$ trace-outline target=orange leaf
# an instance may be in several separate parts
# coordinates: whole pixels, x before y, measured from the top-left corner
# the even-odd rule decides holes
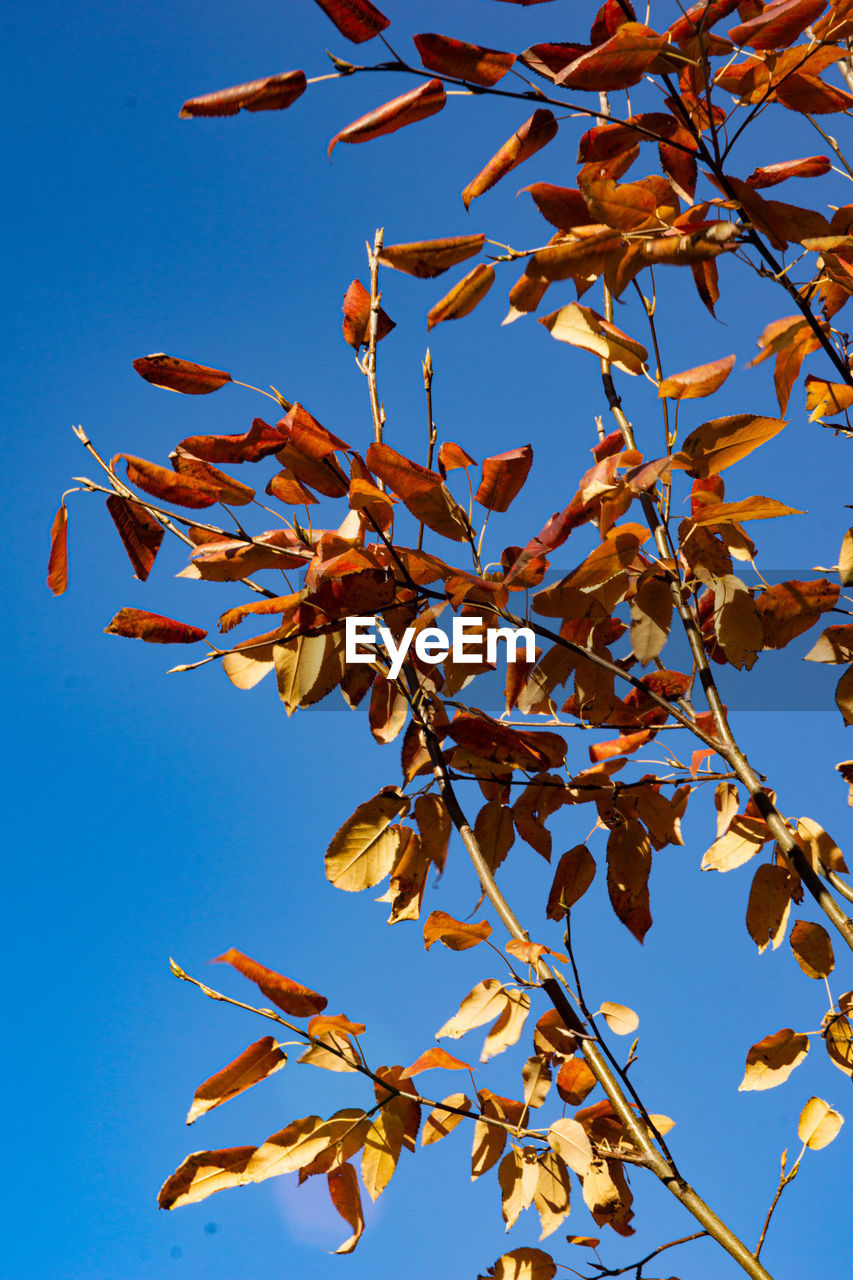
[[[506,512],[525,482],[532,463],[533,455],[532,445],[527,445],[484,459],[482,464],[483,478],[474,496],[476,501],[491,511]]]
[[[497,83],[516,62],[516,55],[491,49],[432,33],[422,33],[413,37],[424,67],[439,74],[446,75],[485,87],[489,87]]]
[[[350,446],[319,423],[298,401],[291,408],[287,415],[276,424],[276,428],[281,432],[287,443],[312,460],[323,460],[336,450],[347,451]],[[380,320],[378,338],[383,336],[395,325],[385,317],[387,328],[382,319],[385,313],[380,311]],[[348,292],[347,297],[359,282],[355,281]],[[369,305],[369,296],[365,292]],[[344,308],[346,313],[346,298]]]
[[[419,278],[432,278],[480,252],[485,244],[485,233],[385,246],[379,256],[379,260],[385,265]]]
[[[440,941],[451,950],[460,951],[470,949],[489,937],[493,931],[491,925],[485,920],[475,924],[456,920],[446,912],[432,911],[424,923],[424,937],[425,947],[428,951],[436,941]]]
[[[231,1063],[204,1082],[196,1089],[186,1123],[191,1124],[200,1116],[238,1095],[275,1072],[286,1064],[286,1056],[276,1044],[272,1036],[266,1036],[251,1045]]]
[[[435,1047],[426,1051],[409,1067],[400,1073],[400,1080],[409,1079],[421,1072],[438,1068],[450,1070],[470,1070],[470,1065],[450,1054],[441,1048]]]
[[[371,309],[370,294],[357,278],[351,282],[344,297],[342,308],[344,317],[342,330],[345,341],[357,351],[362,345],[366,345],[369,339],[370,313]],[[381,340],[395,327],[395,323],[380,306],[377,324],[377,341]]]
[[[206,630],[156,614],[132,608],[121,608],[105,629],[105,634],[109,634],[138,639],[151,643],[194,643],[203,639],[207,634]]]
[[[228,963],[244,976],[255,983],[266,997],[287,1013],[297,1017],[307,1017],[322,1012],[327,1004],[326,998],[295,981],[285,977],[255,961],[238,950],[231,948],[222,955],[214,958],[213,963]]]
[[[225,372],[161,353],[157,353],[133,361],[133,367],[142,378],[156,386],[185,394],[210,394],[232,380],[231,375]]]
[[[658,389],[658,397],[678,400],[700,398],[713,394],[727,379],[736,361],[736,356],[732,355],[713,362],[689,369],[681,373],[672,375],[661,382]]]
[[[268,77],[193,98],[184,103],[179,114],[180,118],[236,115],[242,109],[253,112],[288,108],[306,90],[307,83],[304,71],[297,70]]]
[[[207,462],[233,464],[245,462],[255,462],[276,452],[285,442],[278,430],[260,418],[255,418],[248,432],[236,435],[202,436],[189,437],[181,441],[177,448]]]
[[[196,476],[182,476],[174,471],[133,455],[119,454],[114,462],[120,458],[126,462],[128,480],[146,492],[163,501],[192,509],[199,509],[213,506],[219,501],[220,485]]]
[[[667,42],[666,38],[641,23],[631,22],[623,24],[610,39],[576,58],[557,75],[556,83],[569,88],[594,91],[624,89],[638,83],[647,69],[656,61]]]
[[[790,507],[776,500],[769,498],[756,495],[739,501],[728,503],[724,502],[711,504],[703,508],[690,518],[694,526],[713,524],[739,522],[747,520],[776,518],[791,514],[804,514],[804,512]]]
[[[55,516],[51,531],[51,544],[48,567],[47,584],[52,593],[58,596],[66,591],[68,583],[67,532],[67,509],[63,501]]]
[[[217,491],[219,501],[235,506],[246,505],[253,502],[255,497],[254,489],[203,461],[178,451],[169,456],[176,473]]]
[[[545,219],[560,230],[567,233],[579,226],[588,226],[592,220],[585,201],[579,189],[562,187],[540,181],[522,189],[517,193],[527,192],[531,195],[538,210]]]
[[[807,178],[824,175],[830,171],[832,166],[829,157],[818,155],[800,159],[756,167],[746,180],[755,189],[767,188],[793,177]]]
[[[564,918],[568,910],[582,897],[593,881],[596,869],[595,861],[585,845],[578,845],[562,855],[556,869],[547,904],[546,913],[548,919],[557,920]]]
[[[455,541],[465,541],[468,537],[468,523],[464,513],[446,487],[439,474],[411,461],[387,445],[373,442],[368,448],[366,462],[371,471],[396,492],[414,516],[436,532]]]
[[[428,313],[427,324],[428,331],[439,323],[464,317],[471,313],[490,289],[496,276],[492,265],[480,264],[474,268],[445,295]]]
[[[354,121],[333,137],[328,148],[329,158],[338,142],[361,143],[392,133],[405,126],[422,120],[438,112],[444,107],[446,99],[444,87],[440,80],[434,79],[384,104]]]
[[[446,441],[439,446],[438,457],[439,472],[444,475],[450,470],[476,465],[473,458],[459,445],[450,441]]]
[[[748,45],[757,50],[785,49],[823,12],[826,0],[775,0],[775,3],[768,4],[757,16],[730,29],[728,33],[730,39],[740,45]]]
[[[467,210],[475,198],[481,196],[516,167],[541,149],[557,135],[558,124],[551,110],[539,108],[504,144],[483,169],[466,187],[461,195]]]
[[[332,1202],[338,1212],[353,1229],[353,1235],[335,1250],[335,1254],[348,1254],[355,1248],[364,1231],[364,1222],[357,1176],[355,1169],[350,1163],[345,1162],[336,1169],[329,1171],[327,1175],[329,1191]]]
[[[368,0],[316,0],[317,4],[346,38],[357,44],[370,40],[390,25],[390,20]]]

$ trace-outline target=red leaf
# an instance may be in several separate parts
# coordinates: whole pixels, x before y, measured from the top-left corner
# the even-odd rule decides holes
[[[387,445],[372,443],[367,450],[366,465],[397,494],[416,518],[438,533],[455,541],[467,541],[469,534],[468,524],[463,512],[444,484],[440,475],[411,461]]]
[[[342,330],[345,341],[357,351],[362,345],[366,345],[369,340],[369,332],[371,301],[370,294],[358,279],[352,281],[346,292],[342,308],[344,317]],[[377,341],[381,340],[395,327],[395,323],[380,306],[377,325]]]
[[[741,0],[699,0],[671,25],[668,32],[674,42],[684,41],[701,32],[708,31],[712,25],[729,15],[737,9]]]
[[[252,112],[287,108],[305,91],[307,84],[304,71],[298,70],[275,75],[193,98],[184,103],[179,114],[180,118],[236,115],[242,109]]]
[[[68,583],[67,538],[67,509],[63,501],[55,516],[51,531],[51,544],[48,567],[47,584],[52,593],[58,596],[66,591]]]
[[[424,67],[440,74],[447,75],[485,87],[493,86],[503,77],[516,61],[516,55],[483,47],[433,33],[422,33],[413,37]]]
[[[146,611],[126,607],[120,610],[105,629],[105,633],[130,638],[135,638],[151,643],[194,643],[203,639],[207,634],[206,630]]]
[[[625,23],[609,40],[576,58],[556,76],[556,83],[569,88],[594,91],[623,89],[638,83],[648,68],[656,61],[666,44],[666,38],[641,23]]]
[[[255,983],[263,994],[285,1012],[297,1017],[309,1017],[322,1012],[328,1004],[326,998],[295,981],[285,977],[255,961],[238,950],[231,948],[226,953],[214,959],[212,963],[228,963],[244,976]]]
[[[483,169],[466,187],[462,194],[463,202],[468,209],[472,201],[495,185],[498,181],[520,164],[541,149],[557,135],[558,124],[551,110],[539,108],[504,144]]]
[[[210,394],[232,380],[231,374],[162,353],[157,353],[133,361],[133,367],[142,378],[156,386],[185,394]]]
[[[447,440],[440,445],[438,453],[438,463],[440,474],[445,477],[447,471],[476,465],[473,458],[459,445]]]
[[[329,158],[337,142],[362,143],[396,131],[405,126],[422,120],[438,112],[444,107],[446,99],[444,87],[440,80],[432,79],[427,83],[388,102],[359,118],[346,127],[333,137],[328,148]]]
[[[348,444],[320,424],[298,401],[292,407],[286,416],[276,424],[277,429],[281,432],[287,442],[312,459],[321,460],[337,450],[346,451],[350,448]]]
[[[519,448],[484,459],[482,465],[483,477],[475,496],[476,501],[491,511],[506,512],[525,482],[532,463],[533,453],[532,446],[528,444]]]
[[[235,464],[245,462],[256,462],[276,452],[286,442],[277,429],[260,418],[255,418],[249,431],[241,435],[192,436],[181,441],[178,448],[202,460],[213,463]]]
[[[354,43],[362,43],[373,38],[390,25],[390,20],[368,0],[317,0],[315,1],[343,35]]]
[[[530,193],[539,212],[547,221],[562,231],[569,232],[580,226],[591,225],[591,216],[580,190],[558,186],[548,183],[540,182],[521,189],[519,193],[526,192]]]
[[[137,578],[143,582],[147,579],[164,536],[164,528],[143,507],[113,493],[106,500],[107,509],[118,531]]]
[[[169,456],[176,473],[187,479],[192,479],[216,491],[219,501],[238,506],[246,505],[254,501],[255,495],[254,489],[221,471],[204,461],[178,451]]]
[[[776,0],[755,17],[730,29],[728,35],[738,45],[748,45],[757,50],[785,49],[822,13],[826,0]]]

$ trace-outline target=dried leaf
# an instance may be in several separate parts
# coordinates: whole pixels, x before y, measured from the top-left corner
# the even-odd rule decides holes
[[[532,1108],[538,1108],[542,1106],[550,1089],[552,1078],[551,1071],[547,1064],[537,1056],[533,1056],[526,1061],[522,1070],[523,1089],[523,1098],[525,1106]]]
[[[482,480],[474,496],[475,500],[490,511],[506,512],[524,484],[532,464],[533,454],[532,446],[528,445],[497,455],[485,458],[482,464]]]
[[[384,1110],[374,1119],[365,1141],[362,1162],[362,1177],[366,1191],[374,1201],[381,1195],[394,1173],[403,1142],[405,1123],[401,1116],[390,1110]]]
[[[431,1111],[424,1124],[421,1140],[423,1146],[433,1144],[446,1136],[465,1118],[454,1111],[445,1110],[446,1106],[470,1111],[471,1101],[464,1093],[453,1093],[443,1100],[443,1105],[439,1104]]]
[[[785,1028],[776,1033],[765,1037],[750,1048],[747,1055],[745,1076],[739,1087],[739,1091],[762,1091],[782,1084],[805,1058],[809,1050],[809,1039],[806,1034],[796,1033],[790,1028]]]
[[[730,29],[728,33],[730,39],[740,45],[748,45],[757,50],[783,49],[788,47],[821,13],[825,7],[825,0],[776,0],[769,4],[756,16]]]
[[[185,394],[210,394],[232,380],[229,373],[197,364],[193,362],[161,353],[156,353],[133,361],[133,367],[142,378],[156,386]]]
[[[506,1003],[500,1016],[488,1032],[480,1056],[480,1061],[484,1063],[519,1042],[530,1008],[530,998],[527,993],[514,988],[504,988],[504,994]]]
[[[607,884],[610,901],[617,916],[641,943],[652,924],[649,902],[648,880],[651,868],[651,848],[647,831],[639,821],[631,819],[613,828],[609,835],[607,845]]]
[[[705,853],[701,865],[701,870],[729,871],[742,865],[754,856],[772,836],[763,819],[737,814],[731,822],[725,833],[716,840]]]
[[[236,115],[242,109],[253,112],[288,108],[308,88],[304,71],[296,70],[271,76],[196,97],[185,102],[179,113],[180,118],[199,117],[215,117]]]
[[[579,1175],[585,1175],[593,1159],[592,1147],[588,1136],[581,1124],[571,1118],[563,1118],[552,1124],[548,1131],[547,1138],[549,1145],[564,1162]]]
[[[783,419],[762,417],[750,414],[739,414],[706,422],[688,435],[676,460],[684,465],[690,475],[702,478],[718,474],[779,433],[786,424]]]
[[[641,23],[625,22],[610,39],[576,58],[557,75],[556,83],[568,88],[594,91],[615,90],[627,88],[638,83],[644,74],[658,59],[667,39]]]
[[[802,971],[811,978],[820,979],[828,977],[834,967],[834,956],[831,940],[826,930],[819,924],[798,919],[792,930],[790,942],[795,957]]]
[[[790,873],[783,865],[763,864],[757,868],[751,887],[746,914],[746,929],[762,954],[770,943],[773,950],[777,949],[784,937],[791,905],[794,882]]]
[[[185,1123],[191,1124],[202,1115],[233,1098],[277,1071],[286,1064],[286,1055],[277,1045],[273,1037],[267,1036],[255,1042],[223,1069],[205,1081],[196,1090]]]
[[[368,0],[316,0],[317,4],[345,37],[354,43],[360,44],[373,38],[390,25],[390,20]]]
[[[228,963],[244,976],[257,985],[263,995],[290,1015],[298,1017],[308,1017],[322,1012],[327,1006],[327,999],[298,982],[288,978],[260,964],[235,948],[231,948],[223,954],[214,958],[213,963]]]
[[[477,945],[492,934],[492,926],[485,920],[475,924],[456,920],[445,912],[433,911],[424,922],[424,940],[427,951],[436,941],[440,941],[452,951],[463,951]]]
[[[556,136],[558,125],[555,117],[549,109],[538,108],[528,120],[509,138],[478,175],[467,185],[462,194],[463,202],[468,209],[473,200],[483,194],[515,168],[541,149]]]
[[[659,385],[658,392],[659,398],[668,398],[677,400],[699,398],[713,394],[726,381],[736,361],[736,356],[732,355],[712,362],[692,368],[664,379]]]
[[[330,1196],[333,1204],[343,1218],[353,1230],[353,1234],[334,1251],[337,1254],[348,1254],[354,1250],[364,1230],[364,1221],[356,1172],[351,1164],[344,1162],[337,1168],[327,1173]]]
[[[243,1184],[252,1179],[246,1176],[246,1169],[257,1148],[250,1146],[197,1152],[188,1156],[174,1173],[163,1184],[158,1195],[158,1204],[161,1209],[172,1209],[186,1204],[197,1203],[218,1191]]]
[[[369,332],[371,308],[370,293],[359,280],[355,278],[347,289],[342,305],[343,319],[342,329],[344,340],[357,351],[369,342]],[[380,306],[378,314],[377,329],[377,341],[382,340],[395,327],[395,323]],[[297,449],[299,444],[294,439]]]
[[[427,318],[428,332],[436,325],[445,321],[459,319],[471,313],[490,290],[495,278],[494,268],[490,265],[480,264],[474,268],[460,281],[437,303],[431,308]]]
[[[604,1018],[611,1031],[619,1035],[625,1035],[632,1034],[639,1025],[639,1017],[634,1011],[623,1005],[605,1000],[601,1005],[599,1011]]]
[[[563,919],[568,911],[583,895],[592,883],[596,868],[595,860],[585,845],[578,845],[562,855],[556,870],[549,895],[546,911],[547,918],[555,920]]]
[[[481,252],[485,242],[485,233],[385,246],[379,256],[380,263],[419,278],[434,278],[455,265]]]
[[[496,979],[490,978],[477,983],[463,1000],[457,1013],[436,1032],[436,1039],[444,1037],[459,1038],[467,1032],[495,1019],[503,1013],[507,1003],[507,989]]]
[[[339,829],[329,845],[325,860],[327,878],[337,887],[349,891],[359,891],[377,884],[391,871],[400,843],[399,829],[391,825],[408,811],[410,801],[395,787],[386,787],[370,800],[361,804]]]
[[[595,1076],[584,1059],[579,1057],[572,1057],[561,1063],[556,1080],[556,1088],[563,1101],[575,1106],[580,1106],[589,1094],[596,1086],[598,1082]]]
[[[105,629],[105,634],[139,639],[151,643],[169,644],[174,643],[194,643],[203,639],[207,634],[206,630],[156,614],[137,609],[125,607],[119,610]]]
[[[487,48],[432,33],[422,33],[413,37],[424,67],[439,74],[449,76],[485,87],[493,86],[503,77],[516,61],[516,55]]]
[[[342,142],[354,144],[363,143],[394,132],[403,127],[425,119],[441,110],[445,106],[446,96],[441,80],[433,79],[426,83],[386,103],[352,122],[332,138],[328,148],[329,158],[337,143]]]
[[[455,541],[468,541],[469,527],[465,513],[450,493],[439,474],[415,463],[385,444],[373,442],[368,449],[366,457],[367,467],[398,495],[414,517],[436,532]]]
[[[68,583],[67,530],[68,517],[67,509],[63,501],[55,516],[51,530],[51,543],[46,584],[55,596],[65,593]]]
[[[439,1047],[435,1047],[426,1051],[410,1066],[400,1073],[400,1080],[407,1080],[418,1074],[432,1069],[459,1070],[470,1070],[469,1064],[451,1055]]]
[[[648,353],[644,347],[590,308],[572,303],[539,320],[549,331],[554,338],[585,350],[610,361],[613,366],[633,375],[640,375],[648,360]]]
[[[113,493],[106,500],[106,504],[133,567],[135,576],[141,581],[147,580],[165,533],[164,527],[139,504],[128,500]]]
[[[489,1269],[489,1280],[552,1280],[557,1273],[557,1267],[550,1255],[538,1249],[523,1247],[502,1255]],[[513,3],[526,4],[539,3],[543,0],[509,0]]]

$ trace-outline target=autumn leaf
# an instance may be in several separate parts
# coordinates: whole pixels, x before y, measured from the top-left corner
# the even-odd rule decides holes
[[[242,109],[253,112],[288,108],[308,88],[304,71],[298,70],[279,74],[203,95],[186,101],[179,112],[180,118],[225,116],[236,115]]]
[[[138,639],[151,643],[169,644],[176,643],[194,643],[203,639],[207,634],[206,630],[146,611],[125,607],[117,613],[105,629],[105,634],[109,634]]]
[[[352,281],[346,292],[342,307],[344,317],[342,329],[344,340],[357,351],[369,341],[369,332],[371,305],[370,294],[358,279]],[[378,314],[376,337],[379,342],[395,327],[395,323],[380,306]]]
[[[413,36],[423,66],[429,70],[485,87],[491,87],[503,77],[516,61],[516,55],[487,48],[432,33],[424,33]]]
[[[793,953],[802,971],[808,976],[815,979],[827,978],[834,968],[834,956],[831,940],[826,930],[819,924],[798,919],[792,931],[790,942]]]
[[[213,959],[213,963],[228,963],[240,973],[258,986],[262,994],[287,1013],[297,1017],[309,1017],[323,1011],[328,1003],[325,997],[261,964],[234,948]]]
[[[704,855],[701,865],[702,870],[728,871],[740,866],[753,857],[771,837],[770,831],[763,819],[737,814],[732,820],[725,833],[718,837]]]
[[[779,946],[784,937],[791,905],[794,882],[790,872],[783,866],[765,863],[758,867],[751,886],[746,915],[746,928],[761,954],[771,943],[774,950]]]
[[[165,533],[164,527],[141,505],[112,493],[106,500],[107,509],[119,533],[122,542],[133,567],[135,576],[141,581],[147,580]]]
[[[469,1110],[471,1106],[471,1100],[463,1093],[456,1093],[450,1095],[432,1110],[424,1123],[421,1139],[422,1146],[434,1144],[452,1131],[463,1120],[464,1116],[446,1108],[455,1108],[465,1110]]]
[[[778,1086],[786,1081],[792,1072],[805,1058],[809,1050],[809,1039],[807,1035],[786,1028],[765,1037],[750,1048],[747,1055],[744,1079],[739,1086],[739,1091],[761,1091]]]
[[[390,20],[368,0],[314,0],[346,38],[357,44],[370,40],[390,25]]]
[[[576,303],[572,303],[539,320],[549,331],[555,339],[583,349],[608,360],[613,366],[633,375],[640,375],[648,360],[648,351],[640,344],[592,309]]]
[[[419,278],[433,278],[482,251],[485,241],[485,233],[464,235],[440,239],[383,246],[378,260],[385,265]]]
[[[428,331],[440,323],[465,317],[472,312],[489,291],[494,281],[495,275],[492,265],[480,264],[474,268],[431,308],[427,318],[427,327]]]
[[[369,446],[366,457],[367,467],[397,494],[414,517],[436,532],[455,541],[468,541],[469,525],[464,512],[447,488],[439,474],[411,461],[386,444],[374,442]]]
[[[61,595],[66,591],[68,583],[67,532],[68,515],[64,500],[55,516],[51,530],[51,542],[47,578],[47,585],[54,595]]]
[[[678,374],[672,375],[662,380],[658,388],[658,398],[668,398],[677,400],[699,398],[713,394],[726,381],[736,361],[736,356],[732,355],[713,362],[695,367]]]
[[[524,484],[532,464],[533,456],[532,446],[528,444],[519,448],[483,459],[482,467],[482,480],[474,496],[475,500],[490,511],[506,512]]]
[[[476,924],[457,920],[445,912],[432,911],[424,923],[424,941],[427,951],[436,941],[440,941],[448,948],[455,951],[467,950],[491,936],[492,926],[484,920]]]
[[[434,1069],[457,1070],[470,1070],[470,1065],[457,1058],[440,1048],[436,1047],[426,1051],[410,1066],[401,1072],[400,1079],[408,1080],[419,1073]]]
[[[599,1011],[613,1034],[624,1035],[632,1034],[639,1025],[639,1017],[634,1011],[623,1005],[605,1000],[601,1005]]]
[[[436,1033],[436,1039],[444,1037],[459,1038],[467,1032],[499,1017],[503,1012],[507,1003],[506,988],[496,979],[485,979],[475,985],[462,1002],[456,1015],[445,1023]]]
[[[219,503],[222,490],[220,483],[195,475],[181,475],[176,471],[133,455],[121,454],[116,457],[125,460],[128,480],[145,492],[163,501],[191,509],[204,509]]]
[[[598,1082],[595,1076],[583,1058],[577,1057],[572,1057],[561,1063],[556,1079],[556,1088],[563,1101],[575,1106],[580,1106],[589,1094],[596,1086]]]
[[[502,1255],[489,1269],[489,1280],[552,1280],[557,1273],[557,1267],[550,1255],[539,1249],[523,1247]],[[536,3],[542,0],[510,0],[515,3]]]
[[[383,1110],[373,1122],[366,1138],[362,1160],[362,1177],[366,1191],[374,1201],[381,1195],[394,1173],[401,1150],[404,1133],[404,1119],[391,1110]]]
[[[563,1161],[579,1175],[584,1175],[593,1159],[593,1153],[589,1138],[581,1124],[571,1118],[563,1118],[553,1123],[548,1131],[547,1139],[550,1146]]]
[[[667,39],[641,23],[627,22],[619,28],[611,38],[572,61],[556,76],[556,83],[568,88],[595,91],[609,91],[627,88],[638,83],[644,73],[657,61]]]
[[[408,125],[425,119],[444,108],[446,97],[444,87],[440,80],[432,79],[426,83],[386,103],[352,122],[333,137],[328,147],[329,158],[338,142],[363,143],[394,132]]]
[[[736,502],[723,502],[706,505],[692,519],[692,523],[696,526],[761,519],[777,518],[790,514],[805,514],[801,510],[790,507],[774,499],[756,495]]]
[[[783,419],[762,417],[751,414],[739,414],[706,422],[689,434],[675,460],[684,465],[690,475],[702,478],[718,474],[779,433],[787,425]]]
[[[546,911],[547,918],[555,920],[563,919],[568,911],[583,895],[590,886],[595,875],[596,866],[595,861],[585,845],[578,845],[562,855],[556,869],[548,899]]]
[[[769,4],[756,16],[730,29],[728,33],[730,39],[737,44],[750,46],[756,50],[769,50],[787,47],[819,16],[825,7],[825,0],[776,0]]]
[[[337,887],[349,891],[359,891],[379,883],[391,870],[400,842],[399,830],[392,825],[396,819],[408,811],[410,801],[395,787],[387,787],[371,799],[359,805],[334,836],[327,850],[325,865],[327,878]]]
[[[467,210],[475,198],[481,196],[515,168],[544,147],[556,136],[558,129],[557,120],[551,111],[545,108],[538,108],[504,144],[481,171],[466,187],[462,193],[463,202]]]
[[[283,1067],[287,1061],[286,1056],[270,1035],[255,1042],[224,1068],[205,1081],[196,1089],[186,1121],[188,1125],[193,1123],[196,1119],[255,1085]]]
[[[250,1146],[197,1152],[187,1157],[173,1175],[163,1184],[158,1195],[158,1204],[161,1209],[170,1209],[202,1200],[218,1191],[240,1185],[251,1180],[244,1176],[248,1165],[257,1148]]]
[[[344,1162],[336,1169],[329,1171],[327,1175],[330,1197],[335,1208],[353,1230],[353,1234],[334,1251],[337,1254],[348,1254],[354,1250],[364,1230],[364,1221],[356,1171],[350,1163]]]
[[[142,378],[156,386],[185,394],[199,395],[212,393],[232,380],[229,373],[197,364],[193,362],[161,353],[157,353],[133,361],[133,367]]]
[[[839,1133],[844,1121],[841,1114],[820,1098],[811,1097],[801,1111],[798,1124],[798,1135],[801,1141],[812,1150],[818,1150],[830,1144]]]

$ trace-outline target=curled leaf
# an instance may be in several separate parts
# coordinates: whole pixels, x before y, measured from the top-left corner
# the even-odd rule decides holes
[[[370,40],[390,25],[390,20],[368,0],[314,0],[346,38],[357,44]]]
[[[541,149],[555,137],[558,130],[556,118],[549,109],[539,108],[504,144],[483,169],[466,187],[462,193],[462,199],[467,210],[473,200],[486,192],[511,171]]]
[[[47,585],[54,595],[61,595],[66,591],[68,583],[67,532],[68,515],[64,500],[55,516],[51,530],[51,542],[47,578]]]
[[[133,361],[133,367],[142,378],[156,386],[184,394],[209,394],[219,389],[232,379],[229,373],[161,353],[156,353]]]
[[[242,109],[253,112],[288,108],[306,89],[307,83],[304,71],[298,70],[275,75],[200,96],[184,102],[179,114],[181,118],[225,116],[236,115]]]
[[[230,1100],[283,1067],[286,1062],[286,1056],[271,1036],[266,1036],[251,1045],[228,1065],[204,1082],[196,1089],[186,1121],[190,1125],[202,1115]]]
[[[207,634],[206,630],[160,615],[137,609],[126,607],[117,613],[105,629],[105,634],[140,639],[149,643],[169,644],[174,643],[194,643],[203,639]]]
[[[231,948],[214,959],[212,963],[228,963],[245,977],[257,985],[262,994],[287,1013],[297,1017],[308,1017],[322,1012],[328,1003],[326,998],[294,980],[287,978],[259,963],[235,948]]]
[[[839,1133],[844,1120],[840,1113],[819,1097],[811,1097],[801,1111],[798,1124],[798,1135],[801,1141],[812,1150],[818,1150],[830,1144]]]
[[[428,312],[427,327],[430,331],[434,326],[445,321],[459,319],[471,313],[490,290],[495,278],[494,267],[486,264],[479,264],[468,273]]]
[[[379,256],[379,260],[385,265],[419,278],[434,278],[451,267],[474,256],[482,250],[485,242],[485,233],[472,235],[465,235],[433,240],[385,246]]]
[[[352,122],[332,138],[328,148],[329,158],[337,143],[342,142],[354,144],[366,142],[394,132],[403,127],[427,118],[441,110],[445,106],[446,96],[441,80],[433,79],[426,83],[386,103]]]

